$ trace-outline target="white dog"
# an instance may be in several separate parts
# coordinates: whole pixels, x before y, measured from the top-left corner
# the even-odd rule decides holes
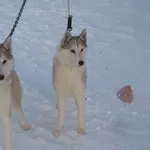
[[[11,38],[9,38],[2,44],[0,44],[0,117],[2,118],[3,124],[4,137],[5,145],[5,150],[12,150],[12,119],[11,114],[12,110],[16,111],[18,113],[21,126],[26,130],[31,128],[30,127],[30,126],[26,120],[21,106],[21,87],[19,79],[17,74],[14,69],[14,60],[12,54],[12,42]]]
[[[87,77],[86,72],[85,59],[87,48],[87,37],[86,30],[84,29],[79,36],[72,36],[70,32],[66,31],[63,38],[60,43],[56,52],[56,54],[53,61],[53,76],[52,78],[53,82],[53,86],[55,90],[57,102],[56,107],[57,105],[58,113],[58,119],[55,131],[53,132],[54,136],[60,136],[61,134],[63,124],[64,120],[65,107],[66,99],[70,97],[72,97],[74,100],[77,106],[78,110],[78,132],[81,134],[85,134],[85,120],[84,116],[85,98],[86,78]]]

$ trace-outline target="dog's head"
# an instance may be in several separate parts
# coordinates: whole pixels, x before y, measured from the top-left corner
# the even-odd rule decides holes
[[[7,38],[3,44],[0,44],[0,81],[4,80],[6,78],[10,75],[12,71],[14,66],[14,62],[12,54],[12,40],[9,36],[9,38]]]
[[[72,36],[70,32],[68,31],[66,31],[62,40],[61,41],[60,47],[61,47],[58,52],[57,55],[60,62],[60,63],[68,65],[74,67],[79,67],[84,65],[85,63],[85,59],[87,44],[87,34],[85,29],[84,29],[79,36]]]

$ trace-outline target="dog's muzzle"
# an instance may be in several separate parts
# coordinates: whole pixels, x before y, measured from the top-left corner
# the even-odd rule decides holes
[[[78,62],[79,66],[83,66],[84,65],[84,61],[80,61]]]
[[[3,80],[4,79],[4,75],[2,74],[0,74],[0,80]]]

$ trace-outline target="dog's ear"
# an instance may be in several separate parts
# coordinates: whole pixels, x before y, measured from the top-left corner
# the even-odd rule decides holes
[[[86,45],[87,43],[87,34],[86,29],[84,29],[79,36],[79,38],[85,42]]]
[[[63,38],[61,42],[61,46],[63,47],[72,37],[72,35],[70,31],[66,30],[66,31]]]
[[[9,37],[4,41],[3,46],[4,48],[8,50],[12,50],[12,39],[13,38]]]

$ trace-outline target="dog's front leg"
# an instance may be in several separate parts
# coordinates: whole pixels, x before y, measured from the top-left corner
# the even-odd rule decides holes
[[[5,146],[5,150],[12,150],[12,118],[9,116],[5,116],[2,118],[3,120],[2,119],[3,123],[3,128],[4,136]]]
[[[85,104],[85,100],[84,95],[79,95],[81,96],[77,95],[75,97],[75,102],[77,106],[78,112],[78,131],[79,133],[84,135],[85,133],[85,119],[84,114]]]
[[[57,115],[58,119],[57,117],[57,123],[55,131],[54,130],[53,135],[57,137],[61,135],[61,133],[64,121],[65,107],[66,102],[66,98],[62,96],[58,96],[57,99],[57,113],[58,117]]]

